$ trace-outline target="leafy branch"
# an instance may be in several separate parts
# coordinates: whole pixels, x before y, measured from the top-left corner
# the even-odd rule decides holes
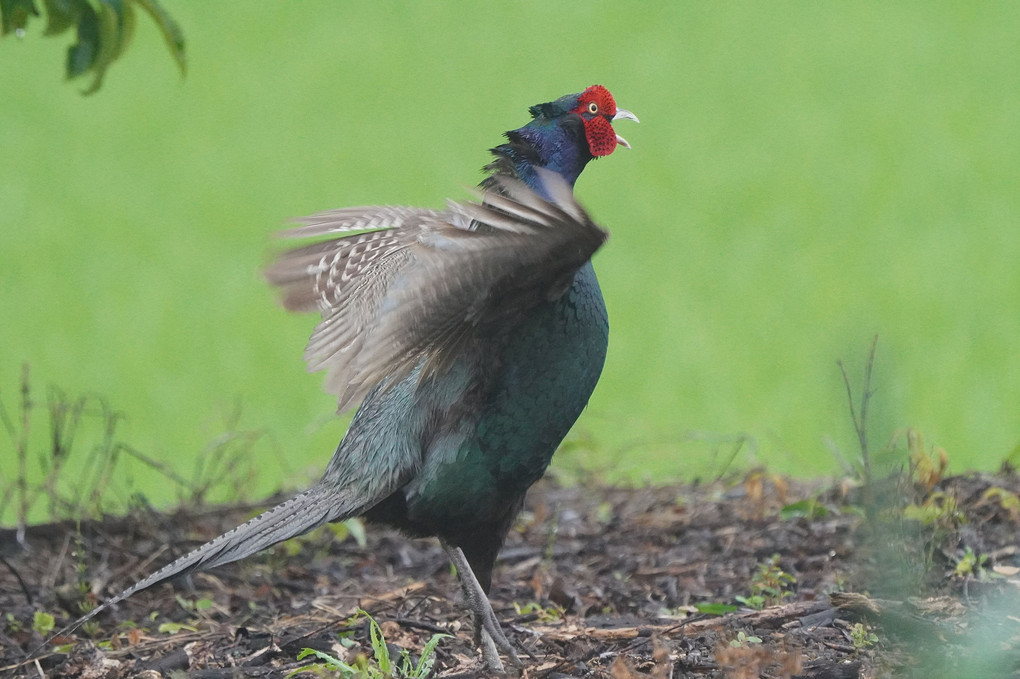
[[[108,67],[123,54],[134,32],[136,7],[146,12],[156,24],[165,39],[167,46],[183,75],[186,71],[185,41],[180,27],[156,0],[43,0],[47,23],[42,35],[49,36],[60,35],[75,26],[77,40],[68,48],[65,69],[67,79],[77,78],[87,73],[93,74],[93,82],[82,94],[88,95],[97,91],[101,86]],[[22,38],[29,21],[41,15],[35,0],[0,0],[0,36],[14,35]]]

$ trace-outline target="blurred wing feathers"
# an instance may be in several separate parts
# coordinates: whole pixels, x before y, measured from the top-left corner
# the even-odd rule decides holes
[[[298,220],[303,225],[281,232],[280,236],[287,238],[301,238],[356,231],[368,231],[378,229],[397,229],[409,224],[413,224],[428,216],[438,216],[438,211],[402,206],[372,206],[365,207],[342,208],[315,214]]]
[[[304,226],[286,232],[286,236],[316,236],[365,229],[379,229],[368,233],[351,234],[283,253],[267,272],[268,281],[282,288],[285,307],[294,310],[320,309],[322,317],[304,352],[310,370],[326,369],[326,390],[337,395],[340,412],[356,404],[366,392],[389,375],[392,384],[424,360],[423,377],[441,370],[453,360],[465,341],[480,329],[494,335],[509,332],[530,308],[564,293],[576,272],[606,240],[608,234],[591,221],[560,176],[546,172],[540,175],[552,203],[516,179],[498,177],[479,203],[453,202],[445,212],[388,207],[351,208],[329,212],[304,220]]]

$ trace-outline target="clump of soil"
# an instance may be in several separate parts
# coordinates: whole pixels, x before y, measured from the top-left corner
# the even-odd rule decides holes
[[[868,677],[1020,677],[1020,482],[1014,473],[950,477],[924,493],[894,480],[867,490],[800,484],[757,472],[727,483],[646,488],[560,487],[546,480],[534,489],[498,563],[490,599],[525,664],[523,677],[693,678],[810,677],[821,679]],[[443,551],[434,541],[410,539],[371,525],[364,546],[327,528],[230,566],[136,594],[83,630],[56,640],[26,662],[28,654],[45,640],[32,623],[38,610],[55,615],[57,628],[80,615],[83,583],[94,601],[110,596],[178,555],[248,518],[255,507],[191,511],[31,527],[22,548],[12,531],[0,531],[0,673],[18,677],[281,677],[319,660],[296,658],[307,647],[347,660],[373,655],[367,618],[354,616],[360,607],[378,621],[394,659],[405,649],[414,661],[433,634],[448,633],[436,649],[433,677],[483,677],[457,583]]]

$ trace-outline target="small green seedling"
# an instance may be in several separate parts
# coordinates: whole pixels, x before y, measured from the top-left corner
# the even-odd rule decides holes
[[[198,631],[196,627],[182,623],[170,622],[160,624],[157,630],[161,633],[171,635],[176,634],[183,630],[192,632],[196,632]]]
[[[989,557],[987,554],[976,554],[971,547],[967,546],[962,557],[958,561],[954,569],[954,576],[966,579],[988,580],[990,576],[985,565]]]
[[[417,663],[413,662],[407,650],[402,650],[399,663],[394,662],[380,627],[375,619],[362,609],[358,609],[357,615],[348,622],[352,624],[361,616],[369,621],[370,642],[373,652],[374,665],[363,654],[356,657],[353,665],[333,657],[326,653],[305,647],[297,657],[298,661],[313,656],[322,661],[294,671],[287,675],[287,679],[303,672],[310,672],[321,675],[331,673],[345,679],[427,679],[431,674],[436,660],[435,649],[441,640],[452,635],[439,633],[433,635],[425,645]],[[347,646],[346,639],[341,638],[341,643]]]
[[[565,614],[565,610],[560,606],[555,604],[545,607],[536,602],[532,602],[522,605],[514,601],[514,608],[517,615],[530,615],[535,614],[540,622],[553,622],[561,620]]]
[[[213,600],[208,598],[203,598],[194,600],[186,599],[179,595],[175,595],[175,598],[179,605],[186,611],[190,613],[198,613],[210,609],[214,604]]]
[[[750,644],[758,644],[762,643],[762,639],[759,637],[745,634],[745,632],[740,631],[735,639],[734,639],[729,642],[729,646],[736,648],[743,648]]]
[[[910,504],[903,509],[903,516],[907,519],[917,521],[926,526],[932,526],[946,530],[954,530],[966,522],[966,517],[959,508],[955,497],[942,491],[936,491],[928,495],[921,504]]]
[[[856,652],[858,652],[874,645],[879,641],[878,636],[862,623],[855,623],[851,628],[849,632],[851,641]]]
[[[765,597],[760,595],[751,595],[746,597],[739,595],[734,597],[736,601],[754,610],[760,611],[764,609],[766,602]]]
[[[751,595],[746,597],[742,596],[734,597],[737,601],[755,610],[761,610],[767,605],[777,605],[792,594],[787,588],[796,582],[796,578],[782,570],[779,565],[780,554],[773,554],[769,559],[758,565],[757,570],[751,581]]]
[[[33,629],[43,637],[47,637],[55,629],[55,621],[54,616],[46,612],[40,611],[35,611],[33,618]]]

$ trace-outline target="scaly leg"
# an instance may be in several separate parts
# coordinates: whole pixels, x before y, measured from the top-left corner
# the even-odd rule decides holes
[[[486,667],[491,671],[503,672],[504,668],[498,654],[497,649],[503,652],[515,666],[519,667],[523,665],[499,624],[487,596],[481,587],[464,554],[460,548],[441,540],[442,545],[455,566],[469,609],[473,612],[476,629],[476,640],[480,646]]]

